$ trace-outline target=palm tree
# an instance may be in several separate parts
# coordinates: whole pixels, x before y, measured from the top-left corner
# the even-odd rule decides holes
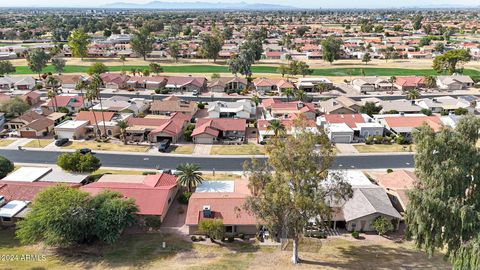
[[[275,137],[277,137],[282,134],[284,134],[286,130],[285,126],[281,123],[281,121],[277,119],[272,119],[267,127],[267,131],[272,131]]]
[[[409,91],[408,91],[407,95],[407,99],[412,100],[418,99],[420,96],[420,94],[418,90],[414,89]]]
[[[287,98],[288,103],[290,101],[290,97],[294,96],[294,90],[290,88],[285,89],[283,91],[283,93]]]
[[[436,81],[434,76],[428,75],[430,76],[425,76],[425,80],[424,78],[425,83],[425,87],[428,88],[434,88],[436,85]]]
[[[97,97],[97,95],[94,90],[89,87],[87,90],[85,97],[85,99],[93,103],[94,99],[95,101]],[[94,112],[93,107],[92,105],[91,112],[92,112],[95,123],[96,128],[94,131],[94,135],[96,139],[97,137],[97,131],[99,130],[98,126],[98,122],[97,120],[95,110]]]
[[[92,76],[92,80],[90,86],[90,90],[91,88],[92,92],[99,101],[101,114],[102,115],[103,129],[103,136],[106,136],[106,127],[104,113],[102,102],[102,100],[100,96],[100,88],[103,84],[103,81],[100,75],[101,74],[93,74]]]
[[[253,95],[251,98],[251,102],[252,102],[257,106],[259,105],[261,100],[260,99],[258,96],[259,95]]]
[[[76,83],[75,88],[75,90],[80,91],[82,97],[84,97],[83,92],[83,90],[87,87],[87,83],[83,80],[81,79]],[[83,98],[82,101],[82,108],[85,108],[85,98]]]
[[[192,163],[183,163],[179,165],[178,164],[177,171],[178,169],[177,178],[177,184],[186,187],[188,192],[191,192],[192,187],[196,187],[197,185],[202,183],[204,180],[201,172],[199,172],[200,167],[196,164]]]
[[[47,96],[52,99],[54,108],[55,113],[58,109],[56,98],[57,94],[58,79],[57,81],[53,76],[49,76],[46,80],[46,84],[51,87],[51,90],[48,91]]]
[[[125,55],[121,55],[119,58],[119,59],[122,63],[122,74],[124,71],[126,58]]]
[[[317,84],[314,86],[315,90],[319,91],[320,93],[324,93],[323,92],[328,90],[328,88],[326,84],[324,83],[321,83]]]
[[[117,126],[120,128],[121,136],[123,140],[124,144],[127,144],[126,135],[126,130],[128,126],[128,123],[125,121],[121,120],[117,122]]]
[[[307,98],[307,94],[302,90],[298,90],[295,92],[295,96],[296,100],[303,101],[305,101]]]

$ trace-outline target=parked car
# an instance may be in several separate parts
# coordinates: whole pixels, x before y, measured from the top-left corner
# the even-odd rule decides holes
[[[166,139],[162,140],[162,141],[158,143],[158,151],[161,152],[166,152],[169,147],[171,143],[170,140]]]
[[[78,152],[82,154],[85,154],[92,153],[91,149],[87,148],[81,148],[83,149],[79,149]]]
[[[62,146],[69,142],[69,139],[67,138],[60,138],[62,139],[58,139],[55,141],[55,145],[58,146]]]
[[[193,90],[192,92],[193,96],[199,96],[200,94],[201,93],[197,90]]]

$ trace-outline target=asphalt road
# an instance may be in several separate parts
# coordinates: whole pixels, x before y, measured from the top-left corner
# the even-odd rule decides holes
[[[251,157],[194,157],[176,156],[140,155],[114,154],[96,153],[96,156],[101,160],[102,166],[109,167],[159,169],[172,169],[176,168],[178,164],[185,162],[198,163],[202,170],[231,171],[242,171],[242,165],[245,160],[249,160]],[[399,168],[408,168],[414,166],[413,155],[397,154],[392,155],[367,155],[345,156],[337,156],[334,167],[338,169],[366,169]],[[14,162],[21,163],[55,164],[57,157],[62,152],[44,151],[20,150],[0,150],[0,155],[6,157]]]

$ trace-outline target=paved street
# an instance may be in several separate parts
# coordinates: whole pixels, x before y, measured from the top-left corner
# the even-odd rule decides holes
[[[217,157],[173,156],[163,156],[143,154],[127,154],[121,153],[117,154],[109,153],[97,153],[96,155],[101,161],[103,166],[109,167],[165,169],[168,168],[176,168],[177,165],[184,162],[191,162],[199,164],[203,170],[232,171],[241,171],[243,162],[251,158],[247,156],[243,157]],[[362,155],[342,155],[338,156],[334,167],[340,169],[369,169],[392,168],[404,168],[413,167],[413,154],[374,154]],[[1,149],[0,154],[15,162],[26,163],[55,164],[57,156],[62,152],[47,151],[21,150],[11,150]]]

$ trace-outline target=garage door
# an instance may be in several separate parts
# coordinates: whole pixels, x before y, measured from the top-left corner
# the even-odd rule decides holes
[[[34,131],[20,131],[20,136],[24,138],[35,138],[36,136],[36,132]]]
[[[350,143],[351,141],[351,136],[349,135],[336,135],[332,137],[332,141],[336,143]]]
[[[195,143],[204,144],[212,144],[213,142],[213,138],[209,137],[196,137],[195,139]]]
[[[156,136],[156,142],[160,142],[166,139],[168,139],[171,143],[172,141],[172,137],[162,136]]]

